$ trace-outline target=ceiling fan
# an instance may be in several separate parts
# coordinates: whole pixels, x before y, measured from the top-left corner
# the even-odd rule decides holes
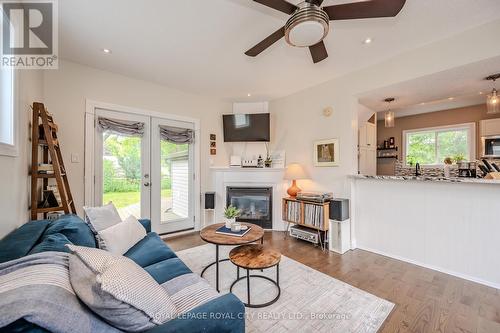
[[[274,9],[285,13],[291,15],[284,27],[280,28],[269,36],[246,52],[247,56],[255,57],[283,37],[289,45],[297,47],[309,47],[313,62],[317,63],[327,58],[328,54],[323,39],[329,34],[329,21],[386,17],[395,17],[402,9],[407,0],[373,0],[320,7],[324,0],[306,0],[296,5],[290,3],[284,0],[254,0],[254,1]]]

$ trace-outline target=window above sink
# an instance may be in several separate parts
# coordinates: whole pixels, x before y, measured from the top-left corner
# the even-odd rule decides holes
[[[455,159],[460,157],[468,161],[476,160],[476,136],[475,132],[476,128],[475,123],[467,123],[465,124],[408,130],[403,131],[403,154],[404,164],[407,165],[418,163],[423,166],[435,166],[444,165],[444,159],[448,157]]]

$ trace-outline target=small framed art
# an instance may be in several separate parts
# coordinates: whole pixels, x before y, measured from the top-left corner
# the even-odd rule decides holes
[[[339,139],[329,139],[327,140],[323,140],[314,142],[314,152],[313,156],[314,160],[314,165],[318,167],[330,167],[339,166]]]

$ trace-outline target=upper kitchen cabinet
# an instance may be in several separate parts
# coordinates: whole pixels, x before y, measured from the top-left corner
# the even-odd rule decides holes
[[[484,120],[480,121],[480,132],[482,137],[489,136],[495,136],[500,135],[500,118],[495,118],[497,119],[492,119]]]

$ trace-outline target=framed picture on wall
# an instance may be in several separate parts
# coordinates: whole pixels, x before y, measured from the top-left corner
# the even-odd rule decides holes
[[[339,166],[339,139],[329,139],[327,140],[323,140],[314,142],[314,152],[313,156],[314,160],[314,165],[318,167],[332,167]]]

